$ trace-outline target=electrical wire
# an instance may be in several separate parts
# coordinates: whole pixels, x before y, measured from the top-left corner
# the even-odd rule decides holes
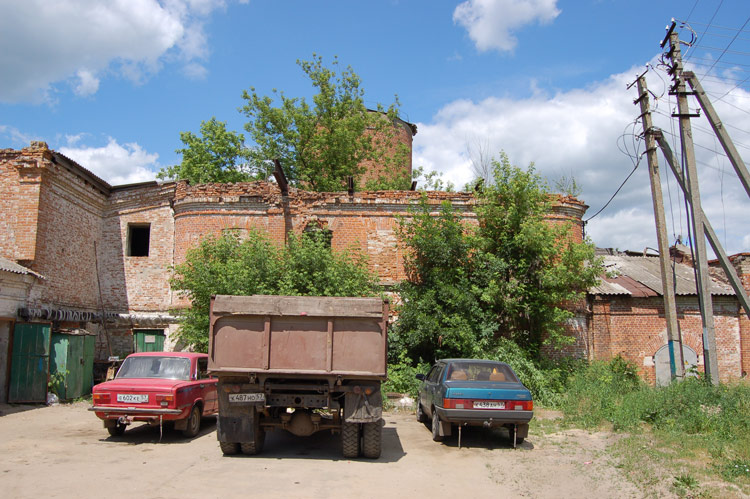
[[[644,153],[637,154],[638,144],[636,133],[627,133],[627,128],[636,126],[639,120],[637,119],[626,126],[622,134],[618,139],[617,144],[618,148],[621,152],[629,157],[634,164],[634,167],[603,207],[590,217],[582,222],[585,224],[597,216],[607,208],[635,172],[640,164]],[[628,149],[624,138],[632,135],[635,154],[632,154]],[[621,147],[620,142],[622,142],[625,147]]]

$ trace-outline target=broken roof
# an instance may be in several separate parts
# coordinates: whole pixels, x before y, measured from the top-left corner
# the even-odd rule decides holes
[[[43,276],[13,261],[6,258],[0,256],[0,271],[5,271],[18,274],[27,275],[32,275],[43,280],[44,278]]]
[[[638,257],[615,255],[608,255],[603,257],[606,271],[611,277],[603,276],[599,284],[590,288],[588,293],[602,295],[628,295],[635,297],[662,296],[661,272],[659,258],[655,257]],[[695,275],[693,267],[684,264],[674,263],[673,268],[675,280],[675,294],[679,296],[684,295],[696,295]],[[721,295],[734,296],[735,294],[731,286],[712,277],[710,287],[711,295]]]

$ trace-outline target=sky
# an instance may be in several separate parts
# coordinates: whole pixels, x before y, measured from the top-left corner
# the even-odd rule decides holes
[[[627,86],[646,71],[655,125],[662,129],[676,151],[680,151],[675,97],[669,95],[669,80],[660,45],[673,18],[677,20],[686,68],[698,75],[741,157],[750,158],[750,4],[745,0],[382,0],[378,2],[245,0],[0,0],[0,148],[20,148],[40,139],[113,185],[152,180],[160,169],[180,162],[180,131],[198,132],[201,121],[215,117],[241,133],[248,118],[241,113],[243,91],[253,87],[263,96],[276,90],[309,100],[315,91],[296,62],[320,55],[327,65],[336,57],[361,77],[367,107],[388,106],[398,97],[402,118],[417,125],[412,162],[461,188],[474,177],[471,160],[481,152],[496,158],[504,151],[515,166],[532,165],[556,192],[573,178],[587,209],[585,232],[597,246],[640,251],[657,247],[652,201],[636,89]],[[728,254],[750,251],[750,199],[702,113],[692,122],[702,206]],[[669,243],[690,238],[684,198],[659,154]],[[690,100],[692,113],[699,104]]]

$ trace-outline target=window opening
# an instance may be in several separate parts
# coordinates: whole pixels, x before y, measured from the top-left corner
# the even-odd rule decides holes
[[[128,224],[128,235],[127,256],[138,257],[146,257],[149,255],[150,237],[150,224]]]

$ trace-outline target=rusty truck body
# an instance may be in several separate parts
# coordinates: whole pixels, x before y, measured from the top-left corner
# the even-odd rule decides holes
[[[343,457],[379,458],[381,452],[382,406],[381,382],[386,379],[388,302],[378,298],[339,297],[247,296],[219,295],[211,298],[209,350],[209,372],[218,378],[219,411],[217,435],[223,454],[258,454],[262,449],[266,431],[282,429],[300,436],[307,436],[319,431],[341,434]]]

